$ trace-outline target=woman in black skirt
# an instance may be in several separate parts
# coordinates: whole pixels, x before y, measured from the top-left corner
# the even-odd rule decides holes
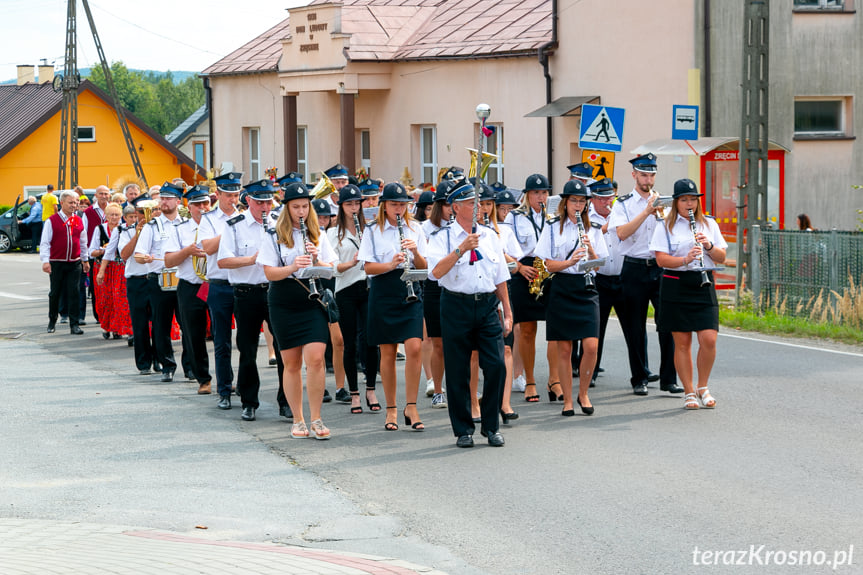
[[[324,354],[329,333],[327,315],[320,302],[309,300],[310,280],[302,279],[303,269],[313,265],[328,266],[335,261],[336,257],[325,235],[321,235],[316,216],[311,206],[309,190],[301,183],[292,183],[284,189],[283,206],[275,226],[262,246],[258,258],[270,283],[268,298],[272,327],[284,364],[284,391],[294,418],[291,434],[293,438],[303,438],[311,435],[317,439],[329,439],[330,431],[321,421],[321,410],[325,381]],[[312,423],[306,426],[303,414],[302,366],[305,361],[307,372],[306,384]],[[300,227],[300,219],[304,220],[307,237],[304,245]]]
[[[718,329],[718,307],[712,271],[703,271],[725,262],[727,245],[715,221],[702,213],[697,186],[689,178],[675,181],[672,206],[665,220],[665,225],[656,227],[649,246],[655,253],[657,264],[664,269],[660,286],[660,304],[657,316],[658,328],[672,332],[675,347],[674,360],[676,371],[685,391],[684,404],[685,409],[714,408],[717,403],[708,390],[708,380],[715,360]],[[698,381],[697,391],[693,387],[693,368],[691,356],[692,332],[696,332],[699,346],[697,357]],[[690,209],[694,223],[689,218]]]
[[[571,416],[575,415],[572,393],[572,365],[571,354],[574,342],[581,341],[583,350],[579,371],[579,390],[577,401],[585,415],[592,415],[594,410],[587,395],[598,350],[599,322],[599,300],[595,287],[591,286],[592,272],[581,271],[578,266],[579,261],[607,256],[607,247],[601,236],[601,230],[591,226],[588,215],[588,203],[589,191],[579,180],[569,180],[564,187],[556,219],[545,228],[536,248],[536,255],[544,259],[549,272],[555,274],[549,295],[546,335],[548,341],[557,341],[558,357],[558,371],[561,377],[564,404],[562,416]],[[579,223],[583,229],[583,236],[579,227]]]
[[[349,183],[339,191],[339,208],[335,225],[327,231],[329,242],[337,254],[335,285],[335,295],[340,314],[339,323],[344,344],[344,369],[350,389],[351,414],[361,414],[363,410],[359,395],[357,371],[358,346],[364,360],[366,380],[365,399],[370,411],[377,412],[382,409],[375,395],[375,383],[377,375],[378,354],[376,346],[367,344],[364,330],[358,344],[359,326],[367,324],[368,302],[368,290],[365,272],[357,257],[363,232],[366,228],[362,207],[361,191],[355,186]]]
[[[423,312],[426,335],[431,347],[429,362],[433,384],[432,408],[447,408],[447,399],[442,387],[444,374],[443,345],[441,335],[441,314],[440,303],[441,289],[436,281],[427,278],[423,283]],[[421,228],[427,239],[436,234],[443,228],[448,225],[452,211],[451,205],[447,204],[446,200],[453,183],[448,180],[442,180],[438,185],[435,192],[429,217],[422,223]]]
[[[410,285],[417,299],[411,302],[407,301],[409,293],[408,286],[401,278],[404,268],[426,269],[425,238],[418,225],[412,222],[407,207],[410,199],[403,185],[394,182],[386,185],[381,196],[376,223],[365,230],[358,256],[359,260],[365,262],[365,272],[372,279],[369,294],[368,344],[380,346],[381,359],[380,368],[387,405],[385,429],[389,431],[397,430],[396,369],[396,353],[398,343],[404,343],[405,355],[406,406],[403,413],[406,425],[417,431],[425,429],[419,418],[416,404],[421,367],[421,347],[423,327],[423,305],[421,297],[422,286],[418,281]],[[397,225],[397,216],[401,224],[401,231]]]

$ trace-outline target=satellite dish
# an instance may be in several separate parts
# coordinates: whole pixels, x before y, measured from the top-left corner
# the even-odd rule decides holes
[[[58,74],[56,76],[55,74],[52,84],[53,90],[56,92],[61,92],[62,90],[63,76]]]

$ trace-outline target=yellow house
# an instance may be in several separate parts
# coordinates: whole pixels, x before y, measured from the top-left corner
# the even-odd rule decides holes
[[[49,183],[57,187],[60,138],[62,94],[54,91],[50,83],[26,83],[22,85],[0,85],[0,204],[13,204],[17,196],[41,194]],[[121,177],[135,172],[109,96],[90,81],[85,80],[79,85],[78,100],[79,143],[78,148],[78,184],[88,190],[103,184],[110,186]],[[180,176],[190,184],[204,178],[194,161],[126,110],[126,115],[132,139],[137,149],[147,182],[151,186]]]

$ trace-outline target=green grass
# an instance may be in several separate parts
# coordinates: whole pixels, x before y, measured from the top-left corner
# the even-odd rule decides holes
[[[863,344],[863,331],[846,326],[829,323],[816,323],[807,318],[803,318],[780,315],[774,311],[768,311],[761,315],[757,315],[751,310],[720,306],[719,317],[720,325],[724,327],[769,334],[795,337],[827,339],[849,344],[858,345]]]

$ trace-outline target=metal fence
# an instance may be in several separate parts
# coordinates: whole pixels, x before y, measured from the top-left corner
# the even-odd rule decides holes
[[[860,284],[863,277],[863,233],[842,231],[798,231],[763,229],[755,225],[752,236],[752,262],[751,285],[756,305],[760,304],[762,312],[769,308],[780,310],[789,315],[812,317],[814,305],[823,310],[828,306],[835,312],[838,301],[854,287],[854,293],[860,294]]]

